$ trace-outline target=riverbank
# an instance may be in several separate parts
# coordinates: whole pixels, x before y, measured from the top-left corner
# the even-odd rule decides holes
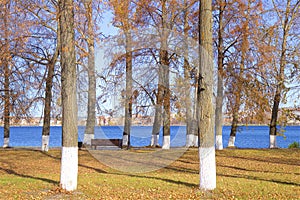
[[[35,149],[9,149],[11,150],[0,149],[0,198],[3,199],[206,199],[297,199],[300,195],[300,149],[227,149],[216,152],[217,172],[217,189],[212,192],[203,192],[198,189],[199,181],[198,171],[199,167],[197,149],[190,149],[186,152],[178,159],[170,165],[156,171],[145,173],[127,173],[114,170],[104,165],[92,157],[88,151],[79,151],[79,167],[78,190],[72,193],[67,193],[59,189],[60,157],[60,150],[55,149],[45,153]]]

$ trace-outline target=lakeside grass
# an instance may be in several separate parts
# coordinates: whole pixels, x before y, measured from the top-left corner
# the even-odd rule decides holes
[[[107,167],[91,156],[89,152],[85,150],[79,150],[79,165],[78,190],[71,193],[65,192],[59,189],[60,159],[60,150],[56,149],[51,150],[47,153],[32,149],[0,149],[0,199],[121,199],[256,199],[300,199],[300,149],[227,149],[216,152],[217,174],[217,189],[211,192],[206,192],[198,190],[199,180],[199,167],[198,150],[193,148],[186,151],[183,155],[170,165],[159,170],[145,173],[127,173],[118,171]]]

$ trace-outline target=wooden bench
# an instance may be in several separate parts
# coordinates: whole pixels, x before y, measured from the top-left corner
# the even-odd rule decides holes
[[[101,146],[104,147],[102,146],[109,147],[117,147],[121,148],[122,146],[122,139],[92,139],[91,142],[91,148],[94,149],[92,148],[96,149],[98,145],[100,148]]]

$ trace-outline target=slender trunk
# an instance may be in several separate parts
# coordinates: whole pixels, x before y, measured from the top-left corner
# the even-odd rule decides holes
[[[192,142],[193,140],[192,145],[193,147],[197,147],[199,146],[198,143],[198,126],[197,111],[198,107],[197,106],[197,101],[198,85],[198,80],[195,80],[195,84],[194,93],[193,99],[194,97],[193,108],[192,124],[191,128],[193,137],[192,135]],[[198,70],[197,68],[196,74],[198,74]]]
[[[246,53],[248,50],[249,45],[248,47],[249,21],[249,17],[251,17],[247,14],[245,23],[243,25],[243,29],[241,45],[241,55],[240,68],[238,76],[235,78],[236,82],[237,83],[231,83],[236,85],[233,86],[233,95],[235,99],[233,107],[233,114],[232,112],[233,117],[229,142],[228,145],[230,147],[234,147],[235,137],[236,139],[236,134],[238,126],[239,111],[241,104],[241,95],[243,91],[244,75]],[[248,2],[248,7],[247,11],[249,14],[250,6],[250,2]],[[234,76],[236,76],[235,73]]]
[[[277,128],[277,122],[279,107],[281,96],[281,91],[278,86],[276,89],[276,90],[273,103],[271,118],[270,124],[269,135],[270,139],[269,146],[271,148],[276,148],[277,146],[276,142]]]
[[[185,69],[184,73],[184,77],[185,81],[184,80],[185,98],[186,117],[186,147],[190,147],[193,146],[194,140],[193,126],[192,111],[191,92],[189,73],[190,71],[188,68],[188,64],[186,59],[185,58],[184,65]]]
[[[62,95],[62,145],[61,168],[60,184],[62,188],[68,191],[76,190],[77,186],[78,166],[78,145],[77,108],[76,85],[76,63],[75,52],[74,29],[74,11],[73,0],[60,0],[59,3],[59,13],[61,45],[60,44],[61,60],[61,66],[62,70],[61,73]]]
[[[169,71],[168,56],[168,52],[164,50],[162,51],[162,55],[164,74],[163,72],[164,78],[164,90],[163,109],[164,109],[163,116],[163,144],[162,148],[165,149],[169,149],[170,147],[170,110],[171,112],[170,105],[170,97],[169,78]]]
[[[279,107],[281,100],[281,95],[284,89],[284,73],[286,62],[286,58],[287,42],[288,34],[290,26],[289,25],[290,5],[290,1],[288,1],[285,16],[285,20],[283,26],[283,35],[281,47],[281,51],[279,67],[279,72],[277,80],[278,81],[273,102],[272,113],[270,123],[269,135],[270,139],[270,148],[276,148],[277,146],[276,142],[277,128],[276,129],[278,116]]]
[[[239,75],[240,76],[236,77],[237,83],[234,87],[233,90],[233,97],[235,101],[234,102],[232,112],[233,119],[232,120],[231,130],[230,134],[230,138],[228,142],[228,147],[234,147],[235,145],[235,141],[238,125],[239,111],[241,103],[242,84],[243,81],[242,78],[244,71],[244,66],[245,50],[246,49],[242,48],[242,57],[240,65],[240,70]],[[243,44],[246,41],[242,41]]]
[[[224,9],[223,11],[224,6],[222,4],[222,0],[218,3],[220,4],[219,13],[219,17],[218,38],[218,45],[217,49],[218,53],[218,76],[217,91],[216,104],[215,117],[216,137],[216,149],[218,150],[222,150],[223,148],[222,135],[223,115],[222,117],[223,99],[223,62],[224,58],[223,51],[223,34],[222,36],[223,30],[223,15]]]
[[[162,73],[162,67],[160,64],[158,71],[158,89],[156,97],[155,114],[153,126],[152,131],[151,146],[155,147],[158,146],[159,134],[161,127],[162,111],[163,93]]]
[[[186,147],[190,147],[193,146],[194,139],[194,135],[192,129],[192,122],[193,124],[192,117],[192,108],[191,95],[190,76],[190,67],[188,61],[188,43],[187,45],[188,33],[189,26],[188,23],[188,5],[186,0],[184,2],[185,9],[184,7],[184,34],[185,38],[184,55],[184,97],[186,113]]]
[[[4,74],[5,78],[4,83],[4,141],[3,148],[9,147],[10,131],[10,93],[10,86],[9,77],[10,73],[8,61],[8,58],[4,58],[6,59],[4,69]]]
[[[130,32],[126,30],[125,32],[126,42],[126,86],[125,105],[125,121],[123,135],[123,142],[122,146],[125,147],[130,148],[130,134],[131,130],[132,114],[132,86],[133,83],[132,78],[132,59],[131,38],[131,34]]]
[[[96,121],[95,105],[96,107],[96,88],[95,67],[95,58],[94,45],[95,41],[94,36],[92,10],[92,0],[86,0],[85,3],[86,15],[88,23],[88,31],[87,37],[88,51],[88,79],[89,84],[88,89],[88,113],[86,127],[85,131],[84,136],[83,144],[88,145],[92,144],[91,143],[91,139],[94,139],[94,130]]]
[[[228,147],[235,147],[235,141],[238,125],[238,117],[239,105],[236,105],[236,106],[233,112],[233,116],[231,128],[230,136],[228,144]]]
[[[49,63],[48,68],[48,72],[46,82],[45,96],[44,115],[43,123],[42,136],[42,148],[41,146],[42,151],[48,151],[49,147],[50,126],[51,116],[51,109],[52,93],[53,77],[54,73],[54,69],[55,63]]]
[[[59,45],[60,41],[59,30],[59,26],[57,29],[57,43],[56,50],[51,60],[50,61],[47,66],[48,70],[48,72],[46,80],[45,97],[44,114],[43,124],[42,135],[42,143],[41,150],[44,151],[48,151],[49,147],[50,128],[51,114],[52,91],[54,73],[55,69],[55,65],[57,61],[57,59],[59,55]]]
[[[165,149],[169,149],[170,147],[170,98],[169,77],[169,64],[167,46],[167,40],[168,36],[167,29],[167,17],[166,0],[163,0],[162,3],[162,34],[160,52],[160,63],[162,67],[163,77],[163,144],[162,148]]]
[[[10,79],[9,81],[10,73],[10,51],[9,34],[7,28],[8,27],[9,27],[8,23],[8,19],[9,13],[8,15],[10,5],[8,2],[5,6],[5,10],[4,23],[5,44],[4,61],[4,117],[4,139],[3,148],[9,147],[10,131],[10,106],[11,108],[10,101]]]
[[[199,9],[199,69],[199,73],[197,77],[198,81],[197,101],[198,135],[199,152],[200,166],[200,189],[207,190],[212,190],[216,188],[216,171],[215,148],[214,118],[213,97],[213,60],[212,37],[212,0],[200,0]]]

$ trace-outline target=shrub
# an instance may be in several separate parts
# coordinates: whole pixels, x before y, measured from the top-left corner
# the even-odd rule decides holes
[[[294,142],[292,143],[287,147],[290,148],[300,148],[300,143],[298,142]]]

